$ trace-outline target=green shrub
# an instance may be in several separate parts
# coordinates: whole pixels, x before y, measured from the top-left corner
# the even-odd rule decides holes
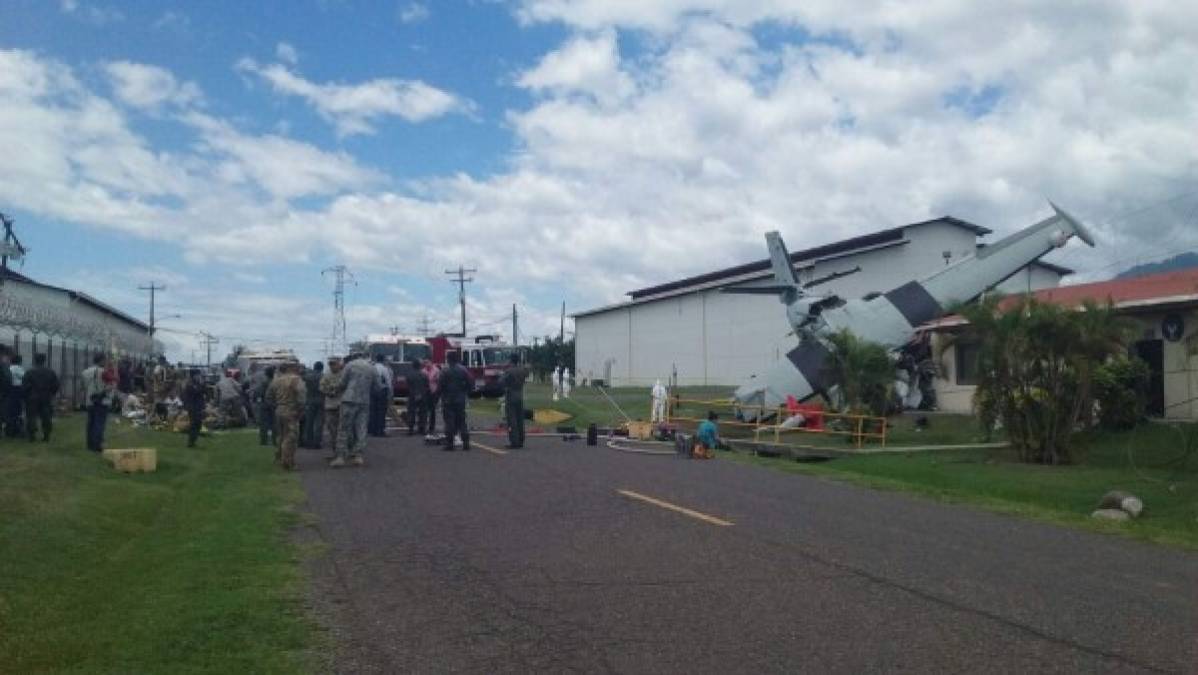
[[[1099,425],[1104,429],[1119,430],[1132,428],[1145,417],[1147,401],[1147,388],[1150,376],[1149,366],[1142,360],[1135,357],[1120,356],[1113,359],[1095,369],[1093,382],[1094,396],[1099,412]]]

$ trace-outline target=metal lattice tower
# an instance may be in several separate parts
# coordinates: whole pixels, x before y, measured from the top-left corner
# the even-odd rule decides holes
[[[344,299],[346,282],[357,285],[356,279],[345,265],[339,265],[322,270],[322,277],[331,273],[335,278],[334,297],[334,318],[330,348],[334,353],[346,354],[349,348],[345,315]]]

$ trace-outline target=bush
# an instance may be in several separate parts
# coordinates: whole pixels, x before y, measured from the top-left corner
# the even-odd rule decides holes
[[[1122,356],[1113,359],[1095,369],[1093,383],[1095,400],[1098,405],[1100,427],[1110,430],[1131,429],[1145,417],[1147,401],[1147,388],[1150,376],[1150,371],[1146,363],[1139,358]]]
[[[1088,411],[1093,408],[1095,371],[1113,357],[1124,354],[1131,329],[1127,321],[1115,315],[1112,307],[1087,303],[1078,311],[1022,297],[1009,301],[993,295],[981,303],[962,307],[961,311],[981,340],[975,406],[985,426],[992,429],[995,422],[1001,422],[1023,462],[1059,464],[1071,463],[1071,438],[1079,420],[1089,419]]]
[[[895,378],[895,365],[888,350],[882,345],[859,338],[846,329],[828,336],[832,357],[826,365],[833,379],[838,382],[841,406],[844,411],[880,416],[885,415],[893,395],[893,385]]]

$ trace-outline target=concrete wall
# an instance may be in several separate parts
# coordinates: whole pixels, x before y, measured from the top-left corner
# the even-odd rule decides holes
[[[667,380],[676,369],[680,385],[738,385],[750,374],[761,372],[781,359],[797,344],[781,303],[772,296],[727,295],[711,288],[677,296],[639,302],[576,318],[576,371],[578,378],[604,379],[605,363],[612,361],[612,383],[616,386],[648,386],[656,379]],[[976,238],[971,231],[953,225],[937,223],[904,230],[905,243],[861,252],[835,259],[810,262],[796,268],[802,282],[859,267],[863,271],[811,289],[815,293],[834,293],[851,299],[873,292],[884,292],[945,266],[943,251],[949,251],[951,263],[976,250]],[[1036,283],[1055,286],[1058,280],[1054,272],[1042,279],[1036,271]],[[787,241],[792,249],[806,248],[811,242]],[[744,284],[766,284],[769,278]]]

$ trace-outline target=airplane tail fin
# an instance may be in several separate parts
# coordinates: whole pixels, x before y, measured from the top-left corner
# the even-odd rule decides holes
[[[789,254],[780,234],[776,230],[765,234],[770,257],[770,263],[775,283],[766,286],[746,287],[729,287],[721,289],[722,292],[734,294],[761,294],[778,295],[784,304],[790,304],[803,294],[801,285],[791,263]]]

